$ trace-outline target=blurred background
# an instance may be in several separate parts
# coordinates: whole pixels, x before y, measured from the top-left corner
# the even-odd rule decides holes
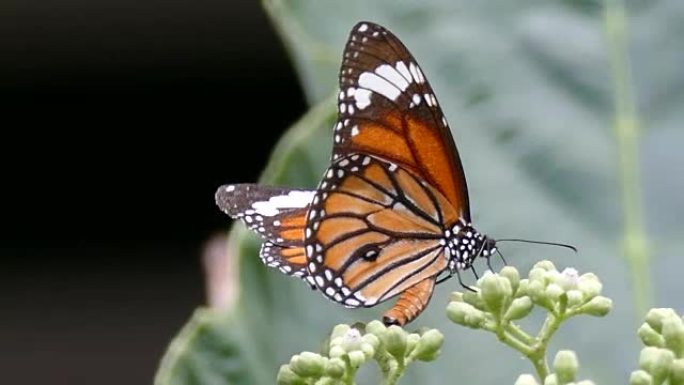
[[[191,315],[206,299],[201,259],[207,241],[225,233],[230,221],[213,205],[215,187],[229,181],[256,181],[281,135],[312,106],[318,106],[281,144],[266,179],[272,183],[313,187],[328,162],[334,106],[329,97],[334,94],[342,48],[350,28],[360,19],[373,20],[391,29],[410,47],[429,79],[452,127],[468,178],[474,220],[479,229],[495,237],[517,237],[574,243],[580,254],[528,245],[506,245],[505,256],[524,273],[540,258],[598,274],[616,307],[606,319],[575,319],[562,329],[551,347],[576,349],[582,366],[580,376],[601,383],[625,383],[637,360],[640,343],[635,334],[647,306],[672,307],[683,313],[684,218],[684,151],[684,81],[683,4],[678,0],[487,1],[333,1],[287,0],[256,1],[56,1],[39,3],[6,0],[0,8],[0,89],[4,117],[2,267],[0,279],[0,366],[8,382],[74,384],[150,383],[170,342],[185,325],[196,337],[167,355],[164,384],[272,384],[279,365],[301,350],[315,350],[335,323],[374,320],[385,308],[347,311],[259,263],[255,238],[234,232],[241,289],[236,307]],[[529,364],[487,335],[460,328],[444,320],[444,305],[456,282],[442,284],[430,307],[412,327],[438,327],[447,337],[440,361],[410,369],[404,383],[441,384],[456,371],[464,383],[512,383],[519,373],[531,371]]]
[[[255,181],[280,134],[306,110],[302,92],[289,59],[258,1],[136,1],[128,0],[74,1],[62,0],[43,2],[7,0],[0,7],[0,89],[3,133],[2,228],[0,235],[0,365],[5,383],[50,384],[149,384],[165,347],[205,297],[200,260],[204,241],[228,228],[228,218],[214,206],[213,194],[217,186],[228,181]]]

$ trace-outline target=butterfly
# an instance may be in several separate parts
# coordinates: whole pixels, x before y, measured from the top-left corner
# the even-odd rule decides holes
[[[333,148],[330,164],[315,190],[277,187],[254,184],[231,184],[220,186],[214,197],[220,209],[234,219],[238,219],[264,239],[259,256],[265,264],[291,276],[300,277],[328,298],[348,308],[372,307],[396,297],[397,301],[383,316],[384,323],[403,326],[417,318],[427,307],[437,283],[456,274],[460,280],[459,270],[471,268],[477,257],[489,258],[497,249],[495,240],[479,232],[472,224],[465,173],[448,124],[431,86],[411,53],[395,35],[378,24],[364,21],[355,25],[349,35],[343,54],[339,78],[338,118],[333,128]]]

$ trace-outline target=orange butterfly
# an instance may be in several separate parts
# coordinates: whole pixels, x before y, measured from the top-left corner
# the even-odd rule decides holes
[[[303,278],[330,299],[347,307],[371,307],[399,295],[398,301],[383,317],[384,323],[404,325],[415,319],[427,306],[439,276],[444,273],[449,277],[471,267],[478,255],[488,259],[496,250],[495,241],[478,232],[471,224],[466,178],[450,130],[431,87],[409,50],[389,30],[370,22],[360,22],[353,29],[346,44],[340,73],[339,114],[334,129],[334,143],[331,163],[316,190],[302,190],[246,184],[224,185],[216,193],[217,204],[227,214],[242,221],[265,239],[260,255],[264,263],[285,273]]]

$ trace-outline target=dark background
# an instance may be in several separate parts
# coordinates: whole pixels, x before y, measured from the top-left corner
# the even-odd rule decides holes
[[[149,384],[166,345],[205,298],[200,255],[207,238],[228,228],[229,220],[214,206],[213,193],[220,183],[256,180],[280,134],[306,110],[302,93],[282,44],[257,1],[193,0],[138,1],[134,0],[58,0],[46,1],[4,0],[0,14],[0,90],[2,118],[2,212],[0,293],[0,367],[4,383],[67,384]]]

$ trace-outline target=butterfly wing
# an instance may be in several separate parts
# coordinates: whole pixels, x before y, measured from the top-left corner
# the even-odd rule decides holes
[[[368,22],[361,22],[354,27],[347,42],[340,72],[339,117],[335,130],[333,153],[334,160],[351,153],[363,153],[384,158],[418,175],[425,181],[436,188],[457,210],[460,217],[470,222],[468,194],[466,180],[459,156],[448,125],[430,85],[409,50],[390,32],[381,26]]]
[[[433,278],[446,269],[448,261],[444,254],[444,224],[457,219],[457,213],[442,194],[411,172],[389,162],[370,156],[359,154],[350,154],[333,163],[326,173],[313,200],[305,233],[306,251],[309,259],[308,270],[318,288],[329,298],[350,307],[371,307],[401,293],[427,278]]]
[[[307,262],[304,246],[304,237],[307,211],[314,195],[315,191],[282,188],[249,184],[222,185],[217,191],[215,195],[216,202],[220,209],[234,219],[239,219],[251,230],[259,234],[265,241],[262,246],[260,254],[262,260],[267,266],[277,268],[284,273],[304,278],[309,275],[306,268]]]

